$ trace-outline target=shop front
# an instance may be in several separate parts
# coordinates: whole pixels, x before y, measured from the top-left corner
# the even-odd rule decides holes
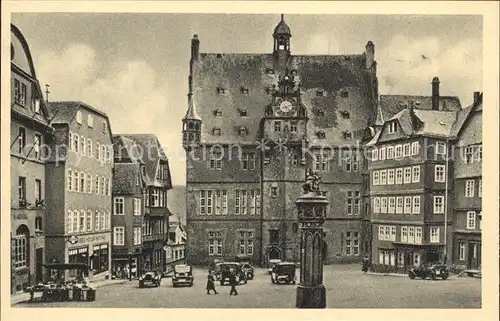
[[[474,270],[481,270],[482,260],[481,245],[482,243],[481,238],[481,234],[477,233],[461,233],[457,232],[455,236],[454,249],[453,255],[455,264],[462,266],[467,269]]]
[[[140,260],[141,262],[141,253],[116,254],[113,253],[112,264],[113,264],[112,269],[112,274],[115,278],[122,279],[133,279],[139,277],[139,268],[141,265]]]
[[[90,277],[104,273],[109,271],[110,259],[110,253],[109,249],[111,242],[111,233],[102,233],[98,234],[82,235],[76,237],[74,242],[66,242],[67,250],[67,256],[66,263],[83,263],[89,265]],[[68,271],[68,277],[74,277],[75,271]]]

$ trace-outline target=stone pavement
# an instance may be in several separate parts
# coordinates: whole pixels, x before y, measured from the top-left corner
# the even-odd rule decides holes
[[[94,281],[90,283],[90,286],[94,288],[94,289],[105,286],[110,285],[124,284],[129,282],[128,280],[118,279],[111,280],[107,279],[101,279],[103,280]],[[27,293],[23,292],[24,293],[20,293],[11,295],[11,306],[18,303],[29,301],[30,295],[31,294]]]

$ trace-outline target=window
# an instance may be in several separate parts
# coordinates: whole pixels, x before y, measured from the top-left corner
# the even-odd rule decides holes
[[[352,133],[348,131],[344,131],[343,134],[343,138],[346,139],[351,139],[352,137]]]
[[[125,228],[123,227],[114,227],[114,233],[113,235],[114,245],[120,246],[125,244]]]
[[[374,200],[374,204],[373,209],[374,207],[374,213],[380,213],[381,208],[381,204],[380,199],[379,197],[375,197]]]
[[[402,168],[399,168],[395,170],[396,176],[396,178],[395,183],[398,184],[402,184],[403,170]]]
[[[82,172],[80,172],[80,180],[79,187],[80,187],[79,191],[85,193],[86,187],[86,174]]]
[[[465,190],[465,197],[471,198],[469,197],[474,197],[474,190],[475,184],[474,180],[468,180],[466,181]]]
[[[26,178],[24,177],[19,177],[18,180],[18,195],[19,205],[20,207],[24,207],[27,205],[26,202]]]
[[[70,151],[73,150],[73,133],[71,132],[69,132],[68,144],[68,148]]]
[[[380,170],[380,185],[386,185],[387,181],[387,171],[385,170]]]
[[[217,93],[220,94],[225,94],[226,89],[224,87],[220,86],[219,86],[215,89],[217,89]]]
[[[36,202],[40,202],[42,199],[42,187],[41,180],[37,179],[35,179],[35,200]]]
[[[29,232],[25,226],[21,226],[17,229],[15,237],[13,237],[14,241],[14,268],[17,269],[24,268],[28,266],[28,246]]]
[[[420,214],[420,196],[414,196],[413,199],[413,214]]]
[[[465,243],[461,242],[457,243],[459,244],[459,260],[465,260]]]
[[[104,121],[102,123],[102,132],[105,133],[107,132],[107,123],[108,122]]]
[[[440,239],[439,234],[439,227],[430,227],[430,243],[439,243]]]
[[[434,211],[433,209],[434,214],[443,214],[444,212],[444,196],[434,196],[434,205],[433,203]]]
[[[342,91],[341,93],[341,97],[344,98],[348,98],[348,92],[346,91]]]
[[[101,153],[100,151],[101,155],[100,158],[102,162],[107,162],[107,158],[106,149],[107,149],[105,144],[101,144]]]
[[[153,189],[151,195],[151,206],[154,207],[158,207],[160,204],[160,191],[156,189]]]
[[[200,193],[200,215],[212,215],[213,213],[213,192],[210,190],[201,190]]]
[[[404,170],[404,183],[406,184],[411,183],[412,177],[412,168],[410,167],[405,167]]]
[[[87,122],[88,127],[92,128],[93,126],[93,115],[89,114],[88,113]]]
[[[475,229],[476,227],[476,212],[472,211],[468,211],[467,214],[467,229]]]
[[[86,225],[86,230],[90,232],[91,230],[92,232],[93,224],[93,215],[91,210],[88,210],[87,212],[86,219],[87,227]]]
[[[42,217],[36,217],[35,220],[35,231],[42,232],[43,230],[43,224]]]
[[[250,215],[260,214],[260,191],[258,190],[251,190],[250,193]]]
[[[272,186],[271,189],[271,197],[275,198],[278,197],[278,187],[276,186]]]
[[[443,142],[436,142],[436,156],[439,155],[446,155],[446,144]]]
[[[379,160],[385,160],[386,158],[386,147],[381,147],[379,150]]]
[[[408,227],[408,243],[414,243],[415,241],[415,227],[410,227],[412,226]]]
[[[482,162],[482,146],[480,145],[476,147],[476,149],[475,158],[477,162]]]
[[[253,231],[243,231],[239,230],[235,233],[237,233],[237,238],[239,242],[239,254],[242,255],[252,255],[253,253],[254,247],[253,249],[254,245],[253,239],[254,235]]]
[[[482,197],[482,179],[479,179],[478,184],[478,197]]]
[[[387,205],[388,201],[387,197],[382,197],[381,200],[381,211],[379,212],[383,213],[387,213],[388,203]]]
[[[392,121],[389,123],[389,127],[388,130],[389,134],[393,134],[397,132],[397,123],[396,121]]]
[[[395,213],[396,198],[394,197],[389,197],[388,200],[388,213]]]
[[[443,165],[435,165],[434,168],[435,169],[434,178],[435,182],[445,182],[445,166]]]
[[[402,158],[402,145],[396,145],[395,148],[395,157],[396,159],[401,158]]]
[[[249,94],[249,89],[245,87],[240,87],[240,92],[243,94]]]
[[[372,151],[372,161],[376,161],[378,160],[378,156],[379,152],[377,148],[374,148]]]
[[[20,154],[24,154],[24,150],[26,145],[26,129],[23,127],[19,127],[18,138],[18,153]]]
[[[349,256],[355,256],[359,255],[359,232],[346,232],[346,241],[345,239],[346,245],[345,250],[345,254]]]
[[[134,245],[140,245],[142,243],[141,236],[141,228],[139,227],[134,227],[133,242]]]
[[[316,134],[319,139],[325,139],[326,135],[324,131],[321,130],[316,133]]]
[[[247,213],[247,191],[245,190],[241,190],[237,189],[236,191],[235,189],[235,214],[238,215],[243,214],[241,215],[246,215]]]
[[[27,96],[27,88],[26,84],[22,83],[21,84],[21,90],[18,102],[21,106],[26,106]]]
[[[40,159],[41,154],[40,153],[40,148],[42,141],[42,136],[39,134],[35,134],[34,137],[34,146],[33,144],[34,158],[36,159]]]
[[[73,189],[73,171],[70,169],[68,169],[67,185],[68,191],[72,191]]]
[[[420,264],[420,253],[414,253],[413,256],[413,262],[415,266],[419,266]]]
[[[393,159],[394,157],[394,147],[390,146],[388,147],[387,148],[387,159]]]
[[[314,170],[317,171],[327,171],[328,169],[328,156],[323,154],[318,154],[320,153],[316,154],[315,154],[314,158],[315,162]]]
[[[373,185],[379,185],[380,181],[379,183],[379,171],[374,171],[373,174]]]
[[[80,149],[80,142],[79,135],[75,133],[73,133],[73,148],[74,152],[78,154]]]
[[[403,212],[403,199],[404,201],[403,197],[397,197],[396,200],[396,213],[398,214],[402,214]]]
[[[473,147],[469,146],[465,148],[465,153],[464,164],[468,164],[473,163],[474,159]]]
[[[213,256],[214,255],[222,255],[223,239],[223,234],[220,230],[216,232],[208,232],[208,249],[209,255]]]
[[[279,132],[281,131],[281,121],[275,121],[274,124],[274,131]]]
[[[360,192],[358,191],[347,191],[347,215],[359,215],[360,211]]]
[[[254,170],[255,168],[255,153],[245,152],[244,152],[242,156],[243,160],[243,170]]]
[[[78,109],[76,116],[76,120],[78,124],[82,124],[82,112],[79,110]]]
[[[413,166],[412,169],[412,183],[419,183],[420,179],[420,167],[418,166]]]
[[[278,244],[279,242],[279,230],[275,229],[271,230],[269,230],[270,236],[270,243],[273,244]]]
[[[408,227],[406,226],[402,226],[401,229],[401,242],[407,242],[408,240]]]
[[[246,136],[248,133],[248,131],[246,127],[240,127],[239,130],[239,135],[242,136]]]
[[[403,145],[403,156],[410,156],[410,145],[411,144],[407,143]]]
[[[290,132],[293,133],[297,133],[297,122],[295,121],[291,121],[290,124]]]
[[[419,154],[420,146],[419,142],[415,142],[411,143],[411,154],[412,156],[417,155]]]
[[[358,153],[357,149],[354,153],[351,151],[347,150],[343,150],[342,153],[342,157],[343,169],[348,172],[357,172],[358,170]],[[323,156],[326,157],[328,156]]]
[[[411,214],[412,212],[412,197],[410,196],[406,196],[408,197],[404,197],[404,213],[407,214]]]
[[[86,224],[86,220],[87,212],[85,210],[81,210],[80,212],[79,221],[79,230],[80,232],[84,232],[86,228],[87,222]]]
[[[114,200],[114,215],[124,215],[124,198],[122,197],[115,197]]]
[[[388,170],[387,171],[387,184],[389,185],[393,185],[394,183],[394,169],[390,169]]]
[[[141,215],[141,199],[139,198],[134,198],[134,215],[138,216]]]
[[[213,150],[210,156],[210,162],[209,160],[210,169],[213,170],[222,170],[222,164],[223,154],[221,150]]]
[[[415,243],[417,244],[421,244],[422,242],[422,227],[415,227]]]
[[[79,232],[79,230],[80,214],[78,210],[74,210],[73,213],[72,231],[75,233]]]

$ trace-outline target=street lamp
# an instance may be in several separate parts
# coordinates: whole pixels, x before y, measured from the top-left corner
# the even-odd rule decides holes
[[[308,169],[306,173],[306,182],[303,186],[303,194],[297,199],[296,204],[298,211],[298,218],[300,225],[301,236],[300,247],[300,281],[297,288],[296,303],[297,308],[326,308],[326,292],[323,281],[323,227],[328,200],[320,194],[319,183],[321,179],[317,173]]]

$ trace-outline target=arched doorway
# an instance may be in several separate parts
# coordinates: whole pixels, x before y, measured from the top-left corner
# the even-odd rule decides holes
[[[269,249],[268,254],[268,260],[279,259],[281,259],[281,253],[280,249],[276,248],[277,247],[273,247]]]

